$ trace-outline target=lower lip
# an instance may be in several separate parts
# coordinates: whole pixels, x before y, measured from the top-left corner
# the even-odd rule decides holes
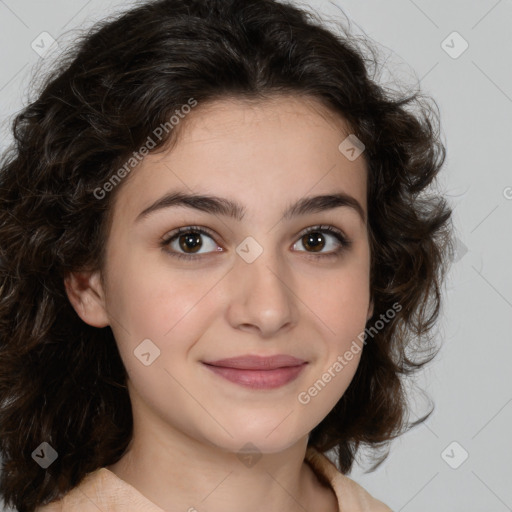
[[[273,389],[278,388],[296,379],[307,363],[298,366],[284,367],[271,370],[248,370],[214,366],[205,364],[206,367],[216,374],[231,382],[253,389]]]

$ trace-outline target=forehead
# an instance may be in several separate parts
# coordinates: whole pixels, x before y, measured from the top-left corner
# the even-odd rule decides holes
[[[149,154],[135,170],[120,191],[116,207],[124,217],[134,217],[146,206],[163,194],[170,191],[197,192],[232,198],[247,205],[247,210],[258,214],[306,195],[329,194],[334,190],[347,192],[358,199],[366,212],[366,164],[363,156],[351,162],[339,151],[339,145],[351,133],[350,127],[341,116],[334,113],[314,99],[294,96],[283,96],[259,101],[236,99],[223,99],[199,105],[180,121],[175,142],[167,151]]]

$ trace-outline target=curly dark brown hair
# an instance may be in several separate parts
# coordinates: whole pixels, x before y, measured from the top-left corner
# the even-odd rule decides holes
[[[442,285],[452,253],[451,210],[440,192],[427,194],[445,160],[445,149],[440,140],[439,115],[436,103],[416,89],[403,94],[383,88],[371,75],[378,61],[373,45],[341,28],[339,35],[325,26],[317,14],[274,0],[161,0],[146,3],[98,24],[76,42],[44,82],[37,98],[20,112],[13,121],[14,145],[1,157],[0,176],[0,454],[3,459],[0,490],[6,504],[25,512],[56,499],[77,485],[87,473],[120,460],[132,436],[133,421],[124,368],[110,327],[94,328],[83,322],[70,304],[63,281],[71,271],[103,268],[109,217],[114,200],[123,182],[99,201],[97,191],[170,115],[192,98],[201,103],[229,97],[263,100],[279,94],[305,95],[318,100],[345,120],[364,145],[368,176],[367,202],[371,257],[371,297],[375,306],[368,327],[398,303],[401,310],[377,332],[363,352],[357,372],[345,394],[322,422],[311,433],[308,443],[322,452],[334,449],[340,471],[349,472],[361,445],[379,449],[430,414],[410,424],[404,379],[432,359],[438,351],[432,330],[440,311]],[[45,470],[33,461],[32,453],[44,440],[58,452],[58,458]],[[165,147],[176,132],[169,130],[152,151]]]

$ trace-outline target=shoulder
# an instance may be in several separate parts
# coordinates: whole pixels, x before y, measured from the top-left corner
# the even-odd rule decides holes
[[[110,497],[117,495],[118,489],[115,476],[103,467],[98,469],[86,475],[78,484],[59,499],[36,508],[34,512],[97,512],[101,510],[105,512],[117,511],[117,502],[111,501]]]
[[[136,510],[140,512],[165,512],[151,502],[137,490],[105,467],[102,467],[86,475],[79,483],[60,499],[36,508],[34,512],[125,512],[129,510]]]
[[[372,496],[361,486],[356,482],[347,476],[341,473],[331,461],[323,454],[312,447],[309,447],[306,454],[306,459],[316,473],[320,480],[332,487],[338,499],[340,512],[394,512],[387,505]]]

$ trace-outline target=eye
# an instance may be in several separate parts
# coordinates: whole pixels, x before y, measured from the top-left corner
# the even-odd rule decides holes
[[[203,243],[200,237],[205,236],[213,241],[213,235],[209,233],[206,229],[196,226],[188,226],[177,229],[162,241],[162,246],[171,248],[173,250],[167,250],[168,253],[174,257],[191,260],[197,258],[196,254],[202,254],[198,251],[203,247]],[[220,250],[217,244],[213,243],[213,251],[219,251]],[[186,253],[176,252],[180,250],[186,251],[184,252]],[[190,254],[186,252],[190,250]]]
[[[317,226],[301,232],[300,240],[295,244],[300,243],[308,249],[308,253],[312,251],[311,257],[316,258],[324,258],[339,257],[351,244],[347,237],[339,230],[331,226]],[[321,252],[327,244],[325,235],[326,234],[330,237],[337,241],[334,244],[334,250],[326,252]]]
[[[172,232],[162,240],[161,245],[169,255],[180,259],[193,260],[199,258],[201,254],[224,251],[215,243],[213,234],[208,229],[197,226],[187,226],[178,229]],[[300,232],[299,239],[293,247],[300,242],[308,250],[298,252],[307,252],[309,257],[316,258],[336,258],[352,244],[341,231],[331,226],[316,226]],[[207,243],[205,252],[199,252],[205,247],[201,238],[204,236],[212,241],[209,251]],[[334,243],[334,249],[328,252],[322,251],[328,245],[329,237],[335,241],[331,243],[331,247]],[[326,243],[326,234],[328,235]]]

